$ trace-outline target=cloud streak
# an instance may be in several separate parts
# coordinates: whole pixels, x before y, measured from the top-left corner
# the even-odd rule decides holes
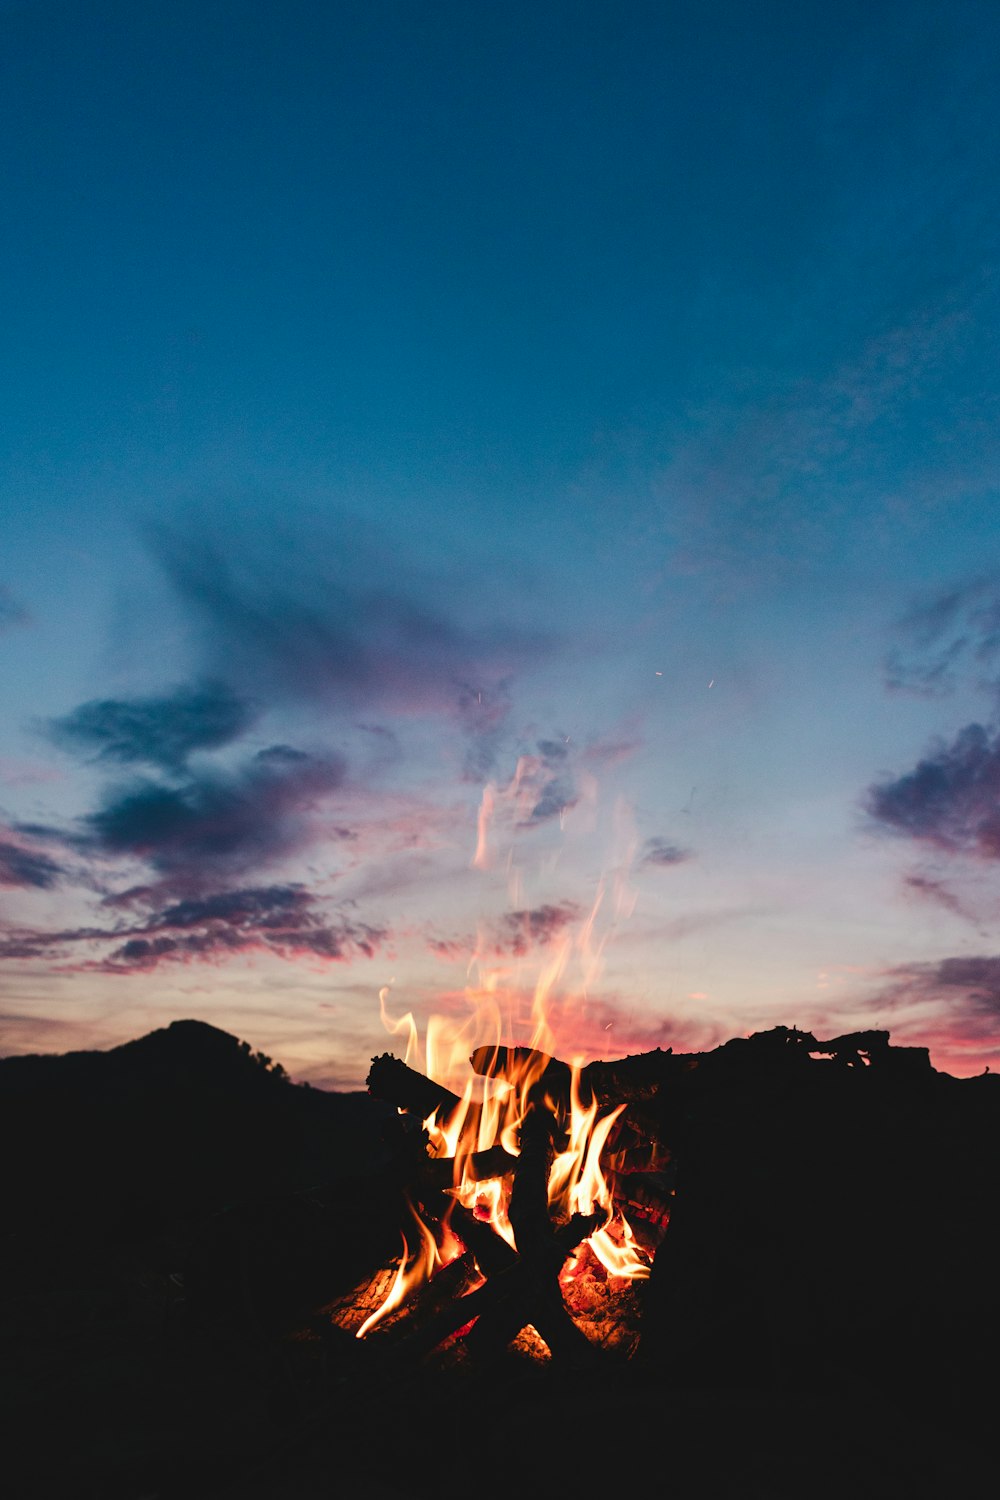
[[[0,886],[15,888],[49,889],[57,884],[64,874],[64,869],[60,864],[44,852],[27,848],[23,844],[0,837]]]
[[[889,653],[885,665],[885,681],[889,690],[927,698],[941,698],[953,693],[963,680],[1000,702],[1000,579],[983,576],[919,600],[900,620],[897,628],[898,640]]]
[[[236,888],[174,902],[157,900],[157,889],[136,890],[105,904],[110,907],[127,905],[143,909],[130,921],[109,927],[82,927],[52,932],[9,931],[0,938],[0,957],[25,960],[59,960],[81,947],[111,947],[99,958],[71,958],[70,971],[124,974],[149,972],[165,964],[223,961],[239,953],[269,952],[287,959],[305,957],[326,961],[346,962],[358,957],[373,957],[389,937],[386,929],[359,921],[341,909],[329,914],[319,900],[298,884],[278,884],[269,886]]]
[[[654,836],[647,839],[642,848],[639,858],[639,867],[671,867],[687,861],[693,857],[691,851],[661,836]]]
[[[873,1003],[896,1018],[893,1030],[910,1041],[930,1047],[932,1053],[943,1058],[949,1070],[981,1070],[985,1062],[996,1068],[1000,1055],[1000,954],[949,956],[934,962],[917,962],[897,966],[888,972],[887,983]]]

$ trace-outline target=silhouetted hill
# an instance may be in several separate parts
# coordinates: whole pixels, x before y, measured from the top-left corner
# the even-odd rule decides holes
[[[110,1050],[0,1059],[0,1130],[9,1145],[5,1186],[7,1228],[3,1240],[2,1268],[6,1276],[36,1284],[54,1273],[58,1261],[69,1276],[96,1262],[106,1271],[107,1256],[134,1256],[174,1273],[223,1215],[238,1216],[261,1204],[320,1189],[335,1178],[342,1192],[390,1158],[399,1127],[395,1112],[362,1093],[336,1094],[289,1082],[281,1066],[224,1031],[196,1020],[182,1020]]]

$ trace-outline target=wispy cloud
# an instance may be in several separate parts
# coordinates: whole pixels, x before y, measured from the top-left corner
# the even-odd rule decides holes
[[[1000,1060],[1000,956],[990,954],[950,956],[933,962],[916,962],[899,965],[887,971],[884,984],[871,1003],[892,1020],[893,1040],[928,1046],[946,1070],[980,1071],[986,1063],[995,1068]]]
[[[948,505],[991,493],[998,455],[995,424],[984,415],[982,385],[992,357],[982,333],[996,321],[996,281],[967,266],[946,287],[922,285],[917,277],[906,291],[886,283],[866,336],[832,343],[825,355],[811,348],[804,301],[798,363],[733,371],[677,426],[670,465],[658,477],[674,572],[717,572],[733,591],[754,588],[807,563],[820,569],[829,555],[843,561],[846,550],[884,546],[895,536],[918,533]],[[946,422],[951,442],[942,445],[938,435]]]
[[[962,681],[1000,701],[1000,578],[992,576],[973,579],[949,589],[933,593],[915,603],[897,623],[897,640],[886,658],[885,678],[888,689],[929,698],[940,698],[952,693]]]
[[[49,932],[34,930],[7,931],[0,939],[0,957],[55,961],[64,969],[122,974],[150,971],[164,964],[222,961],[238,953],[271,952],[286,958],[306,957],[337,962],[375,955],[388,937],[386,929],[362,922],[341,908],[331,910],[299,884],[234,888],[176,902],[164,901],[156,888],[137,889],[105,904],[111,909],[131,907],[130,918],[102,927],[82,927]],[[80,956],[80,950],[97,950],[99,957]]]
[[[904,889],[914,896],[950,911],[955,915],[970,921],[977,920],[976,915],[945,881],[936,877],[915,873],[904,876]]]
[[[303,703],[349,713],[441,716],[457,724],[468,736],[470,765],[480,774],[490,762],[509,709],[509,688],[514,675],[550,656],[556,644],[548,635],[502,617],[488,624],[470,617],[456,589],[412,564],[405,567],[393,539],[361,535],[357,525],[342,518],[322,537],[310,535],[306,522],[290,520],[283,542],[228,538],[225,547],[208,536],[160,528],[152,534],[152,546],[178,597],[200,631],[201,650],[211,674],[274,704]]]
[[[22,843],[13,841],[8,837],[0,837],[0,886],[42,889],[48,889],[57,884],[64,874],[64,867],[43,851],[33,849]]]
[[[652,836],[645,841],[640,852],[638,863],[640,867],[670,867],[688,861],[693,857],[691,851],[662,836]]]

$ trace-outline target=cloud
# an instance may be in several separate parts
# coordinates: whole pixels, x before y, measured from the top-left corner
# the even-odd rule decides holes
[[[465,779],[479,783],[487,779],[494,767],[512,705],[512,678],[506,678],[490,686],[458,685],[457,715],[466,739],[463,772]]]
[[[0,886],[43,889],[47,889],[57,884],[64,872],[62,866],[45,853],[27,848],[21,844],[0,838]]]
[[[675,418],[669,465],[660,473],[655,492],[664,498],[660,525],[670,548],[670,567],[685,574],[718,571],[730,594],[755,589],[807,564],[821,571],[829,560],[899,545],[899,535],[918,535],[939,521],[944,507],[976,501],[988,514],[997,462],[996,424],[984,416],[983,380],[993,360],[984,331],[996,322],[996,280],[968,266],[948,285],[884,286],[882,307],[868,325],[819,345],[811,341],[806,299],[788,328],[798,332],[801,352],[777,366],[763,363],[718,374],[713,392]],[[996,408],[991,392],[985,410]]]
[[[975,722],[961,729],[951,745],[940,743],[908,773],[872,786],[865,797],[866,810],[874,822],[889,831],[924,843],[951,854],[973,854],[989,860],[1000,858],[1000,737]]]
[[[895,1017],[893,1037],[900,1036],[910,1044],[927,1045],[949,1070],[957,1066],[961,1072],[982,1068],[983,1062],[1000,1062],[1000,955],[981,954],[944,957],[934,962],[916,962],[897,966],[888,971],[887,983],[873,1002]]]
[[[235,889],[169,904],[156,912],[97,965],[108,972],[146,971],[167,962],[224,958],[238,951],[269,950],[287,958],[304,955],[342,962],[359,955],[372,957],[387,936],[385,930],[338,915],[334,921],[325,916],[317,900],[298,884]]]
[[[76,971],[118,973],[148,972],[166,963],[217,962],[238,953],[271,952],[288,959],[304,956],[343,963],[359,956],[373,957],[387,938],[386,929],[361,922],[341,910],[329,914],[317,899],[297,883],[216,891],[205,896],[157,902],[157,888],[139,888],[105,904],[144,909],[127,922],[110,928],[86,927],[50,932],[10,931],[0,939],[0,956],[17,959],[50,959],[62,957],[75,948],[113,945],[103,957],[72,960],[70,967]]]
[[[332,753],[319,758],[280,744],[261,751],[236,771],[208,770],[171,785],[144,777],[109,790],[100,809],[78,820],[81,831],[63,835],[50,828],[22,825],[18,831],[58,839],[82,855],[143,859],[160,876],[177,883],[196,886],[272,863],[305,847],[313,837],[313,818],[317,805],[343,784],[346,770],[344,759]]]
[[[506,913],[492,924],[482,924],[478,938],[427,938],[427,946],[436,956],[449,961],[468,961],[474,956],[498,957],[503,955],[524,956],[534,948],[547,946],[569,927],[579,922],[582,909],[573,901],[564,901],[559,903],[547,903]]]
[[[691,851],[680,846],[661,836],[654,836],[646,839],[639,857],[639,867],[669,867],[689,860],[692,856]]]
[[[324,536],[310,535],[302,521],[277,545],[245,542],[238,548],[160,528],[152,534],[152,546],[176,593],[201,628],[201,645],[213,673],[277,702],[318,704],[351,712],[444,716],[461,725],[473,743],[472,759],[479,772],[490,759],[509,708],[509,685],[516,672],[551,654],[552,638],[502,619],[486,625],[465,623],[458,588],[403,565],[393,540],[362,537],[342,519],[336,531]]]
[[[975,914],[969,910],[956,893],[943,881],[937,878],[914,873],[904,877],[904,886],[907,892],[941,907],[966,920],[976,921]]]
[[[548,739],[537,741],[537,754],[523,756],[519,759],[512,788],[515,794],[518,810],[518,827],[527,828],[547,821],[574,807],[578,799],[568,748],[564,741]]]
[[[534,908],[519,910],[505,914],[497,926],[496,937],[496,951],[510,953],[517,956],[525,954],[533,947],[547,945],[568,927],[579,920],[580,908],[575,902],[566,901],[559,904],[543,904]]]
[[[884,677],[889,690],[929,698],[940,698],[952,693],[962,680],[1000,700],[1000,578],[980,577],[921,599],[910,608],[897,624],[898,641],[887,656]]]
[[[189,756],[196,751],[219,749],[235,740],[249,729],[257,717],[256,710],[221,682],[210,681],[191,686],[179,686],[170,693],[156,697],[94,700],[83,704],[66,716],[50,721],[46,731],[55,744],[74,752],[93,753],[98,761],[122,764],[143,763],[174,771],[183,769]]]

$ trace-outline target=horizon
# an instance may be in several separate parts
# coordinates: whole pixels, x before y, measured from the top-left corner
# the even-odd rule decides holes
[[[879,1028],[957,1078],[1000,1070],[1000,551],[997,398],[1000,10],[978,0],[819,4],[529,5],[286,4],[178,1],[164,12],[46,0],[5,10],[3,133],[10,224],[3,257],[5,411],[0,456],[6,520],[0,579],[0,1054],[105,1050],[181,1018],[207,1021],[281,1062],[295,1080],[353,1092],[402,1025],[476,1027],[497,1007],[518,1040],[533,1027],[539,985],[559,1057],[618,1057],[659,1047],[694,1052],[780,1024],[827,1036]]]

